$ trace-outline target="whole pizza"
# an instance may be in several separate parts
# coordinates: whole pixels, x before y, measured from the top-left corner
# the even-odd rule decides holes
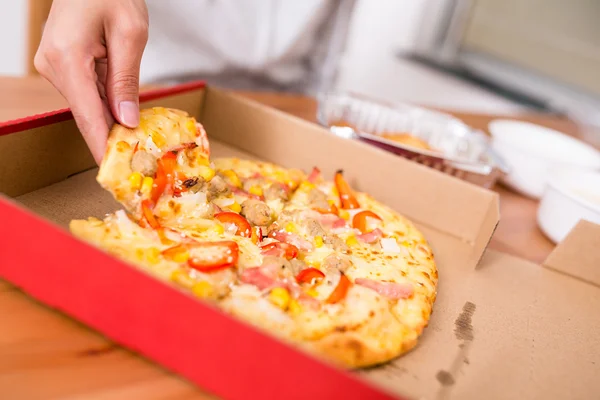
[[[437,271],[430,245],[411,222],[369,195],[352,189],[340,169],[331,179],[322,176],[317,166],[311,171],[283,168],[269,163],[233,158],[211,159],[208,138],[203,128],[194,118],[179,110],[156,107],[141,111],[141,123],[135,130],[115,125],[110,132],[107,150],[96,180],[125,207],[102,219],[73,220],[69,226],[74,235],[191,294],[210,302],[224,311],[317,356],[347,368],[365,367],[389,361],[413,348],[429,319],[436,296]]]

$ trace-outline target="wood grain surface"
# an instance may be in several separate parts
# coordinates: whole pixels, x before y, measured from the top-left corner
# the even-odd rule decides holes
[[[70,319],[34,301],[6,282],[0,281],[0,397],[4,399],[159,399],[206,399],[214,398],[182,379],[130,352],[112,344],[100,335]],[[495,249],[539,263],[545,259],[554,246],[538,229],[535,219],[537,202],[514,193],[499,185],[495,189],[501,196],[501,221],[490,246]],[[22,78],[0,78],[0,121],[17,118],[65,107],[66,103],[50,84],[39,77]],[[310,121],[315,121],[316,103],[313,99],[300,96],[269,93],[257,93],[239,92],[243,95]],[[576,126],[562,118],[542,115],[528,114],[524,119],[559,129],[573,135],[577,134]],[[455,113],[468,124],[484,130],[490,120],[499,116]]]

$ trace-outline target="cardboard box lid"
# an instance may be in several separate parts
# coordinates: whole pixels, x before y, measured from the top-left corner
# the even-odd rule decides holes
[[[478,269],[473,268],[485,248],[498,219],[498,199],[495,194],[368,146],[335,138],[317,126],[218,90],[209,89],[204,95],[197,91],[164,98],[153,102],[185,109],[200,117],[213,141],[217,152],[263,158],[283,165],[308,169],[317,163],[326,174],[333,174],[343,159],[347,175],[355,186],[371,193],[417,222],[435,248],[440,280],[437,299],[431,321],[415,350],[391,363],[360,372],[359,376],[399,394],[419,398],[492,398],[588,397],[600,391],[600,367],[595,360],[600,359],[600,345],[598,340],[600,293],[592,284],[594,261],[584,262],[584,281],[561,273],[580,261],[581,243],[589,243],[589,235],[598,235],[598,226],[585,226],[574,230],[542,267],[498,252],[486,251]],[[14,169],[10,165],[0,172],[0,192],[11,188],[10,179],[28,178],[27,186],[18,187],[16,200],[45,217],[64,226],[70,218],[112,211],[113,204],[94,181],[95,170],[69,177],[45,174],[38,165],[33,171],[42,171],[41,178],[27,168]],[[15,152],[15,158],[26,153],[44,135],[54,135],[52,142],[68,139],[76,142],[82,139],[72,133],[72,121],[64,121],[46,128],[40,126],[14,136],[0,137],[0,158]],[[50,145],[50,149],[40,152],[36,160],[42,167],[62,162],[71,173],[83,171],[81,159],[61,153],[59,146]],[[599,251],[593,243],[586,251]],[[334,156],[341,149],[343,156]]]
[[[600,228],[595,224],[586,220],[580,220],[565,239],[554,250],[548,257],[543,264],[546,267],[600,287]]]

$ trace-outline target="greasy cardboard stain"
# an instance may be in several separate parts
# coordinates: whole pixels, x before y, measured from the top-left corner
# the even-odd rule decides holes
[[[464,305],[461,313],[455,321],[455,328],[454,332],[457,339],[463,341],[471,341],[474,339],[473,332],[472,321],[472,317],[475,311],[476,307],[474,303],[468,301]]]
[[[441,370],[436,374],[436,379],[444,386],[449,386],[454,384],[455,382],[453,375],[447,371]]]
[[[470,345],[474,338],[474,332],[472,322],[472,318],[477,306],[474,303],[467,301],[463,306],[462,311],[456,319],[454,332],[455,336],[460,342],[458,346],[459,351],[450,367],[446,370],[439,370],[436,374],[436,379],[440,384],[441,388],[437,394],[436,399],[446,399],[450,397],[450,387],[456,383],[456,377],[461,368],[465,365],[469,365],[470,361],[467,357]]]

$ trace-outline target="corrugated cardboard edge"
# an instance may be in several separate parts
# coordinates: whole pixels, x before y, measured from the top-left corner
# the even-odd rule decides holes
[[[600,225],[595,224],[586,220],[580,220],[576,226],[571,230],[567,236],[544,261],[543,266],[556,271],[596,286],[600,288]]]

